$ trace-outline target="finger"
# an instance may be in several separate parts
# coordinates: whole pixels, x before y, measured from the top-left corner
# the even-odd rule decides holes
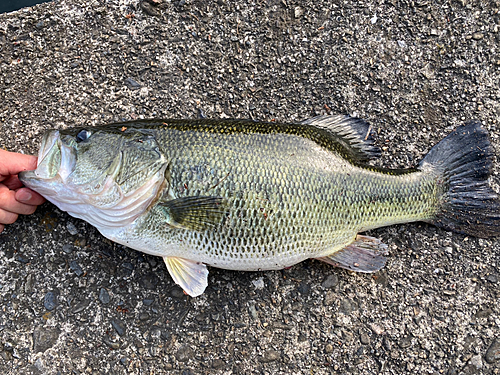
[[[3,231],[5,226],[2,224],[0,224],[0,233]]]
[[[32,170],[36,169],[37,165],[37,157],[35,156],[16,153],[6,151],[0,149],[0,175],[6,176],[13,175],[17,175],[19,172],[27,170]]]
[[[0,209],[0,224],[11,224],[15,222],[17,220],[18,216],[17,214],[7,211]]]
[[[18,190],[17,190],[15,194],[15,199],[19,202],[28,205],[36,206],[41,204],[45,202],[45,198],[36,192],[28,188],[22,188]]]
[[[22,203],[16,200],[15,196],[17,192],[9,190],[4,186],[0,184],[0,209],[5,211],[16,215],[21,214],[32,214],[35,210],[37,206]],[[8,224],[6,222],[0,221],[0,223]]]
[[[17,175],[12,175],[14,176],[10,176],[3,180],[0,180],[2,184],[3,184],[11,190],[15,190],[20,188],[24,186],[23,185],[21,181],[19,179]]]

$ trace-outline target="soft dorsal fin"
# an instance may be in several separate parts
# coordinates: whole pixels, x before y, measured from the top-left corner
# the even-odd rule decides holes
[[[361,119],[343,115],[322,115],[301,122],[301,124],[307,125],[311,125],[318,128],[326,130],[330,135],[335,146],[339,145],[343,147],[343,151],[354,160],[364,162],[374,158],[379,157],[381,152],[379,148],[373,144],[372,131],[371,126],[365,121]],[[333,147],[335,151],[341,151],[334,147]]]

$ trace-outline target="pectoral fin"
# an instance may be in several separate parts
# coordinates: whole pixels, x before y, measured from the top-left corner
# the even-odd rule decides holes
[[[164,209],[168,224],[174,227],[202,231],[219,224],[225,211],[223,199],[219,197],[205,196],[189,196],[158,203]]]
[[[383,255],[387,253],[387,245],[382,243],[379,239],[367,236],[357,235],[356,240],[344,248],[328,256],[317,259],[337,267],[339,267],[358,272],[371,273],[379,270],[386,264],[386,257]]]
[[[163,258],[169,272],[175,283],[182,287],[185,292],[192,297],[196,297],[202,294],[208,285],[208,271],[206,265],[202,263],[176,257],[165,257]]]

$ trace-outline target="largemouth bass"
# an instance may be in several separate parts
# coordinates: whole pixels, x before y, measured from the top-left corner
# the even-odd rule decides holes
[[[415,169],[392,170],[373,167],[367,162],[380,154],[370,135],[371,128],[362,120],[345,116],[321,116],[298,123],[287,124],[234,120],[153,120],[130,122],[94,127],[48,131],[43,137],[36,170],[21,173],[19,177],[22,182],[71,215],[89,222],[111,240],[137,250],[162,257],[173,279],[191,296],[201,295],[207,286],[208,266],[246,271],[283,269],[309,258],[316,258],[333,265],[361,272],[374,272],[384,266],[387,246],[377,239],[357,234],[370,229],[406,222],[423,221],[451,230],[482,237],[500,235],[499,200],[488,184],[493,154],[487,133],[477,121],[459,127],[434,147]]]

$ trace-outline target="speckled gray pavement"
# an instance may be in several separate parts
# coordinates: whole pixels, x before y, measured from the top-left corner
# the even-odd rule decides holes
[[[36,154],[41,134],[47,129],[89,125],[141,118],[247,118],[293,122],[324,113],[347,113],[370,120],[384,153],[378,164],[388,167],[414,166],[431,147],[455,127],[470,119],[480,119],[488,130],[500,156],[500,3],[496,1],[403,1],[184,0],[140,5],[137,0],[60,0],[0,16],[0,146],[13,151]],[[450,233],[422,223],[395,226],[369,232],[390,245],[388,265],[375,275],[355,274],[310,260],[283,271],[244,273],[210,268],[209,287],[200,298],[189,298],[173,283],[162,261],[109,242],[90,226],[45,203],[35,214],[21,219],[0,235],[0,374],[316,374],[500,374],[500,245],[497,239],[484,240]],[[490,182],[497,191],[500,181],[497,162]]]

